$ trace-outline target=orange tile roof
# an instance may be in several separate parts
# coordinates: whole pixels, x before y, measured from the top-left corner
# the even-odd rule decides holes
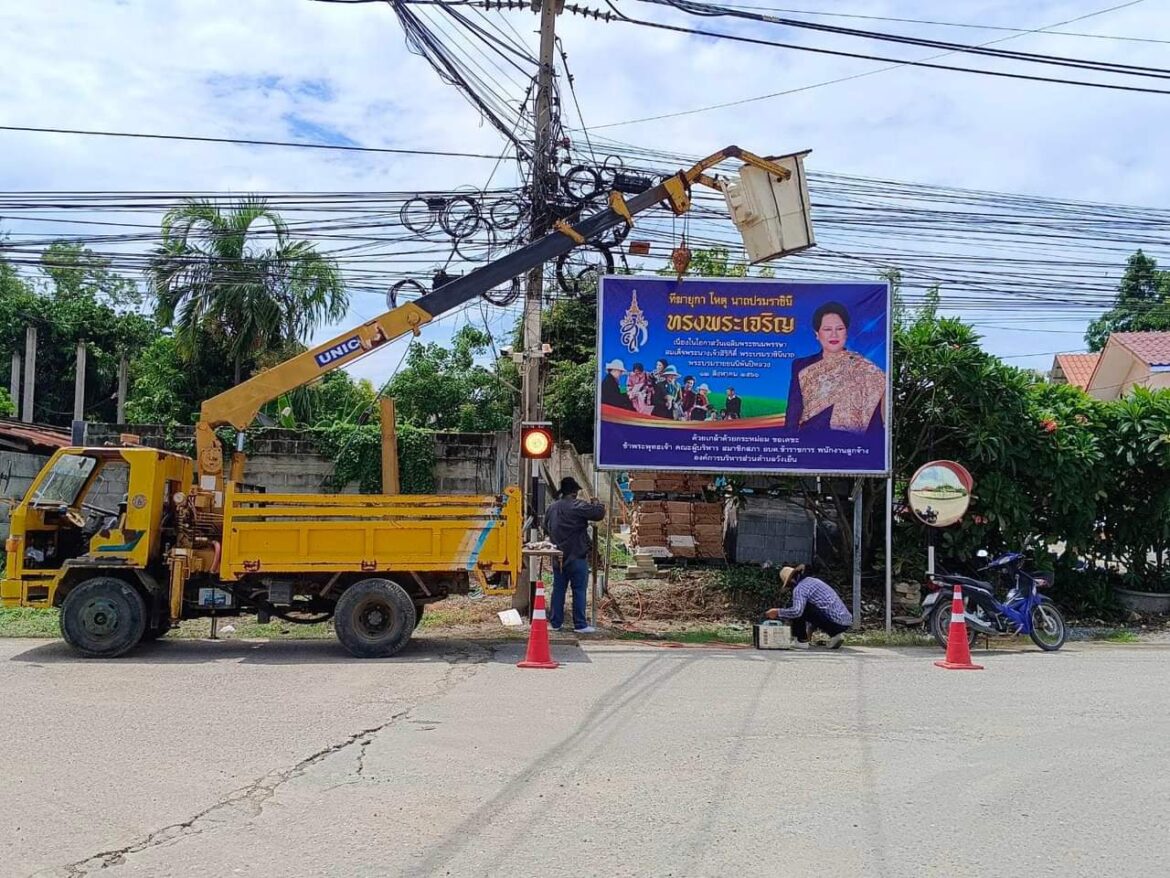
[[[1087,388],[1090,379],[1100,357],[1099,353],[1082,354],[1072,353],[1056,354],[1056,360],[1068,383],[1083,389]]]
[[[1110,339],[1114,339],[1125,347],[1147,365],[1170,365],[1170,332],[1118,332],[1110,334]]]

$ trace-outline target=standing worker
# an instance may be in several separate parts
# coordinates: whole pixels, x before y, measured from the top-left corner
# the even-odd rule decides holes
[[[797,567],[783,567],[780,573],[781,589],[793,588],[792,607],[768,609],[766,618],[790,620],[795,648],[808,649],[813,631],[820,629],[829,635],[828,649],[838,649],[842,645],[844,634],[853,623],[852,615],[835,591],[826,582],[814,577],[806,577],[804,564]]]
[[[586,609],[591,543],[588,532],[588,522],[603,520],[606,514],[606,507],[600,503],[592,503],[578,498],[581,487],[571,476],[561,480],[558,500],[551,504],[545,514],[544,531],[561,552],[561,559],[554,563],[552,606],[549,615],[549,625],[553,631],[560,630],[563,624],[566,589],[571,583],[573,598],[573,625],[577,634],[595,633],[596,629],[588,624]]]

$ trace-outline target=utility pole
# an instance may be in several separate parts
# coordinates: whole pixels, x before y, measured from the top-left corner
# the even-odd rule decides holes
[[[26,338],[24,390],[21,412],[21,419],[28,424],[34,421],[33,415],[36,367],[37,335],[37,326],[27,326],[26,331]]]
[[[532,0],[532,9],[540,11],[540,29],[539,64],[534,110],[535,121],[532,171],[530,197],[532,206],[530,239],[534,240],[544,235],[551,226],[547,195],[555,182],[555,145],[552,138],[554,61],[555,55],[555,21],[563,6],[563,0]],[[541,324],[543,297],[544,266],[540,266],[529,273],[527,281],[523,326],[524,351],[522,381],[522,422],[541,420],[540,373],[543,358]],[[535,525],[539,499],[536,476],[539,472],[539,463],[521,458],[521,483],[527,495],[527,510]],[[530,606],[532,575],[529,569],[527,588],[517,588],[514,606],[522,610]]]

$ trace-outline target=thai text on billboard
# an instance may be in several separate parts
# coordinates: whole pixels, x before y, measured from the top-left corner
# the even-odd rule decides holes
[[[890,292],[886,282],[798,282],[774,279],[676,279],[606,276],[600,283],[598,310],[598,373],[596,460],[601,469],[879,475],[889,470]]]

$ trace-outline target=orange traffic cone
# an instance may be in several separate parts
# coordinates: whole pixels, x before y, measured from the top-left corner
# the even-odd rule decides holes
[[[516,666],[523,668],[555,669],[560,665],[551,658],[545,599],[545,590],[542,583],[537,585],[532,617],[529,642],[525,659]]]
[[[937,667],[955,670],[982,670],[984,666],[972,664],[969,646],[965,618],[964,604],[961,585],[955,583],[953,595],[951,621],[949,627],[946,660],[934,662]]]

